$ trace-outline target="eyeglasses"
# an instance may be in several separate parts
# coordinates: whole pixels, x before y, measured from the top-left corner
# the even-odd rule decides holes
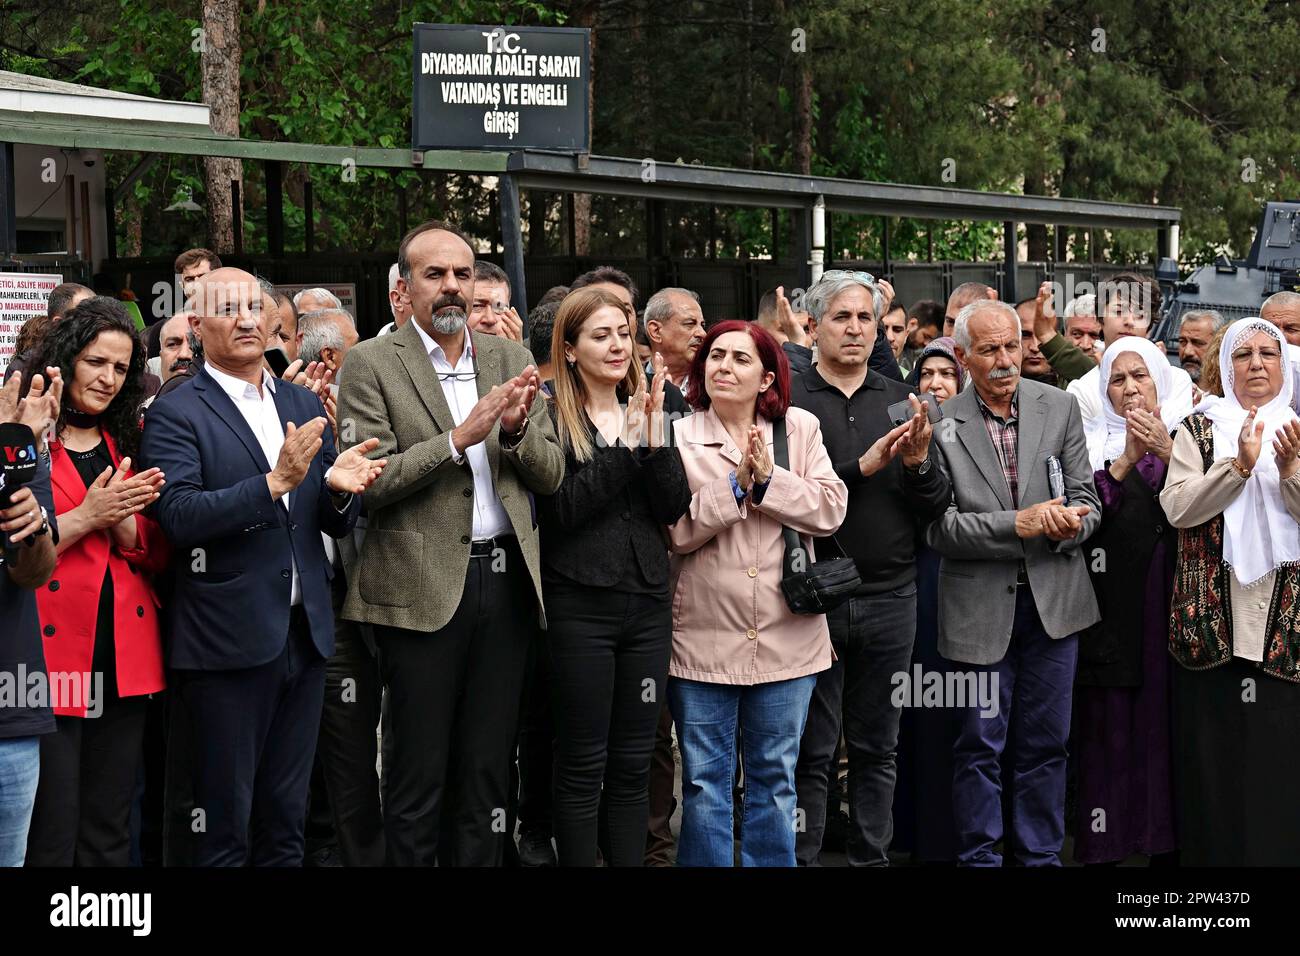
[[[1272,364],[1280,362],[1282,354],[1280,348],[1268,347],[1258,349],[1244,348],[1238,349],[1231,354],[1231,358],[1234,364],[1248,364],[1257,356],[1262,363]]]
[[[479,375],[476,350],[473,346],[472,339],[467,339],[467,346],[473,368],[473,372],[439,372],[435,370],[439,382],[454,381],[452,382],[475,381]]]

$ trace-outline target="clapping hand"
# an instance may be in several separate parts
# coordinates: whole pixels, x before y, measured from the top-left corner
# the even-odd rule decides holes
[[[38,373],[33,375],[27,397],[20,397],[23,377],[19,374],[12,375],[0,391],[0,422],[13,422],[26,425],[32,430],[38,451],[43,451],[45,435],[58,419],[63,388],[61,370],[57,367],[46,367],[46,378]]]
[[[790,342],[796,345],[807,347],[810,341],[808,334],[799,323],[795,320],[791,304],[785,295],[783,286],[778,286],[776,290],[777,304],[777,318],[778,326]]]
[[[362,494],[375,482],[387,463],[387,458],[372,460],[365,455],[379,447],[379,438],[372,438],[352,446],[338,455],[329,472],[329,487],[331,491],[340,494]]]
[[[276,500],[299,486],[304,479],[316,454],[323,445],[323,431],[327,424],[325,417],[317,417],[297,428],[293,422],[287,423],[284,441],[276,464],[268,476],[268,483],[272,496]]]
[[[514,435],[518,433],[527,417],[541,383],[535,366],[529,365],[518,376],[503,384],[510,389],[505,407],[500,418],[502,431],[507,435]]]
[[[1300,471],[1300,420],[1293,419],[1278,429],[1272,443],[1280,480],[1287,480]]]
[[[1261,452],[1264,424],[1262,420],[1256,420],[1257,414],[1257,407],[1252,405],[1249,410],[1240,433],[1238,443],[1238,451],[1236,459],[1242,468],[1248,471],[1253,469]]]
[[[1040,286],[1035,302],[1035,313],[1033,325],[1034,335],[1041,346],[1059,334],[1058,318],[1055,310],[1053,286],[1050,281],[1044,281]]]
[[[908,399],[913,409],[913,414],[906,424],[908,427],[902,438],[898,451],[901,455],[904,466],[911,468],[919,468],[928,456],[930,443],[933,431],[926,406],[915,394],[910,394]]]
[[[1133,439],[1129,436],[1135,436],[1140,447],[1137,457],[1131,460],[1135,464],[1148,450],[1168,465],[1172,449],[1172,440],[1167,429],[1159,415],[1159,407],[1154,413],[1141,409],[1132,409],[1127,414],[1126,453],[1128,449],[1127,442]]]
[[[747,447],[743,451],[742,462],[736,471],[737,483],[744,491],[749,492],[757,485],[763,485],[770,480],[773,470],[773,462],[765,440],[762,427],[754,424],[749,430]]]

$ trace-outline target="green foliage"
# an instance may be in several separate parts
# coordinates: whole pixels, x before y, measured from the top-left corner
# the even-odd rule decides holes
[[[800,70],[812,74],[811,142],[814,174],[850,178],[1181,206],[1184,261],[1202,261],[1220,251],[1244,255],[1263,200],[1300,195],[1300,128],[1291,120],[1300,82],[1293,55],[1300,44],[1300,5],[1257,0],[855,0],[512,0],[374,0],[248,0],[241,5],[241,135],[258,139],[400,148],[409,142],[410,38],[414,22],[595,24],[594,153],[783,171],[794,169]],[[201,99],[200,58],[194,47],[200,6],[190,0],[10,0],[0,10],[0,67],[129,92],[195,102]],[[291,249],[301,241],[303,182],[313,181],[318,248],[389,249],[396,243],[398,190],[404,192],[411,216],[448,214],[485,238],[494,232],[490,195],[477,177],[359,171],[354,183],[329,166],[293,166],[285,172],[286,220]],[[669,253],[707,255],[709,219],[718,256],[772,255],[771,214],[765,209],[698,209],[672,203],[669,216]],[[201,161],[178,156],[158,163],[135,187],[131,208],[140,209],[143,253],[169,253],[202,223],[161,212],[186,185],[203,204]],[[935,258],[986,259],[1000,256],[1001,224],[892,221],[893,258]],[[642,252],[645,226],[642,203],[605,196],[592,207],[592,250],[611,255]],[[833,234],[838,251],[870,260],[880,257],[880,218],[836,216]],[[1100,257],[1130,261],[1154,254],[1150,232],[1099,233]],[[245,164],[249,247],[265,241],[261,220],[262,170]],[[548,225],[540,247],[555,253],[564,249],[558,197],[538,194]],[[137,157],[114,155],[108,159],[109,181],[120,180]],[[803,30],[806,52],[793,50],[793,30]]]

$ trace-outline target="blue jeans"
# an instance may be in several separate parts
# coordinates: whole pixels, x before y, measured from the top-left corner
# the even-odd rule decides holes
[[[796,817],[795,768],[816,674],[789,680],[749,686],[714,684],[674,678],[669,680],[669,701],[676,724],[682,761],[683,813],[677,861],[682,866],[733,866],[734,860],[732,789],[734,778],[737,723],[741,734],[741,763],[745,781],[740,854],[742,866],[795,866]]]
[[[0,867],[21,867],[25,860],[28,832],[39,778],[40,760],[39,736],[0,739]]]

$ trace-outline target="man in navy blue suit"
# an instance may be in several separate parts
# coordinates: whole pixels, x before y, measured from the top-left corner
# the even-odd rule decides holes
[[[193,762],[195,862],[201,865],[301,865],[310,772],[323,703],[325,660],[333,653],[332,568],[322,533],[336,539],[351,531],[360,509],[360,496],[386,464],[365,457],[378,443],[370,440],[337,454],[321,401],[310,389],[273,378],[262,366],[272,305],[250,273],[224,267],[199,278],[191,325],[204,344],[205,367],[147,413],[140,457],[169,476],[152,511],[175,548],[176,584],[170,609],[168,658],[174,692],[187,713]]]

